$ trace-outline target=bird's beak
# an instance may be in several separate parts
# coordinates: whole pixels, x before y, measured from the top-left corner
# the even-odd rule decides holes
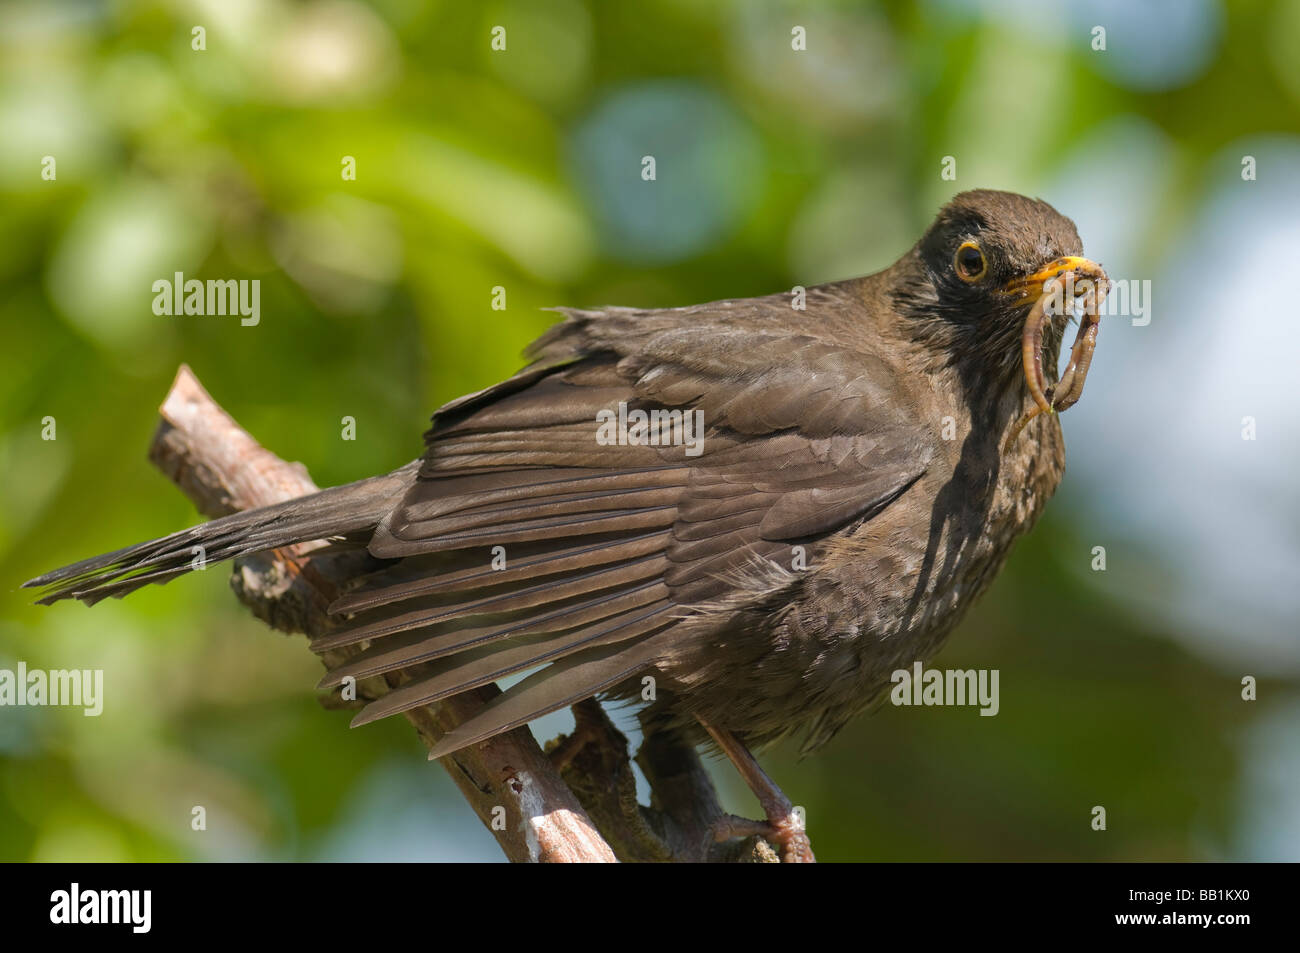
[[[1052,261],[1034,273],[1007,283],[1001,291],[1024,303],[1033,302],[1026,318],[1022,336],[1022,360],[1027,388],[1034,404],[1013,427],[1004,446],[1009,448],[1026,424],[1039,413],[1063,411],[1078,401],[1087,375],[1099,327],[1099,307],[1109,288],[1109,281],[1102,267],[1092,260],[1076,256],[1066,256]],[[1043,329],[1052,316],[1070,313],[1077,300],[1083,304],[1083,313],[1067,367],[1055,386],[1048,386],[1042,368]],[[1064,303],[1068,294],[1070,305]]]
[[[1048,290],[1047,283],[1073,272],[1077,289],[1081,284],[1080,279],[1089,279],[1093,286],[1108,284],[1104,269],[1097,263],[1081,256],[1066,256],[1054,260],[1033,274],[1010,281],[1002,289],[1003,293],[1022,299],[1027,303],[1036,299]],[[1088,289],[1085,285],[1080,292],[1081,294]]]

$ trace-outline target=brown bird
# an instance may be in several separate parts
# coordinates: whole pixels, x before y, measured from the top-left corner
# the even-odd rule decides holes
[[[362,577],[331,606],[348,625],[312,643],[316,651],[364,643],[361,655],[328,673],[322,685],[420,666],[416,679],[365,707],[352,723],[362,724],[536,668],[440,741],[430,756],[446,754],[590,697],[638,699],[646,676],[654,678],[657,699],[640,713],[647,731],[677,731],[687,742],[714,740],[758,795],[786,860],[813,856],[788,802],[748,753],[797,732],[806,753],[820,746],[889,687],[891,672],[928,660],[1003,564],[1013,541],[1031,528],[1063,476],[1064,445],[1057,411],[1078,400],[1092,352],[1106,276],[1083,252],[1074,224],[1047,204],[1010,193],[972,190],[951,200],[913,249],[883,272],[808,289],[803,310],[788,293],[663,310],[575,309],[530,348],[531,364],[510,379],[447,404],[435,413],[420,459],[392,473],[219,520],[48,573],[25,584],[45,588],[41,603],[72,597],[89,604],[186,573],[196,544],[214,561],[323,538],[368,549],[383,567]],[[1074,297],[1061,308],[1061,285],[1076,278],[1086,312],[1068,368],[1058,381],[1057,360]]]

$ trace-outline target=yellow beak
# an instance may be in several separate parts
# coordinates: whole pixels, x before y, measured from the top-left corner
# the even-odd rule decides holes
[[[1049,282],[1068,273],[1073,272],[1076,278],[1089,278],[1097,287],[1103,287],[1107,282],[1105,271],[1098,263],[1080,256],[1066,256],[1055,260],[1029,276],[1012,280],[1003,287],[1002,292],[1027,300],[1036,299],[1043,294]]]

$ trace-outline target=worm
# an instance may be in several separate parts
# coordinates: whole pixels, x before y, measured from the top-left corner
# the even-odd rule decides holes
[[[1046,307],[1072,273],[1067,272],[1048,283],[1026,317],[1021,343],[1021,354],[1027,388],[1035,404],[1013,425],[1004,445],[1004,451],[1010,448],[1028,423],[1041,413],[1061,412],[1074,405],[1080,399],[1096,345],[1100,321],[1099,315],[1100,305],[1109,289],[1109,283],[1104,274],[1093,279],[1083,298],[1083,312],[1071,350],[1070,361],[1055,387],[1048,387],[1042,366],[1042,349],[1044,329],[1047,322]]]

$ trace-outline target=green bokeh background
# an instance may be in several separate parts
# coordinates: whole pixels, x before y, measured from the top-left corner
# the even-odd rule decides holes
[[[1300,142],[1300,2],[1158,4],[1145,20],[1122,5],[623,2],[129,2],[9,2],[0,12],[0,472],[0,667],[103,668],[107,695],[102,717],[60,708],[0,708],[0,860],[500,859],[494,844],[404,722],[348,731],[346,715],[322,710],[312,692],[320,667],[301,639],[270,633],[236,605],[221,568],[96,607],[35,607],[17,584],[47,568],[192,524],[193,509],[145,460],[159,402],[181,361],[258,440],[329,486],[390,469],[413,457],[432,408],[517,370],[522,348],[555,319],[541,308],[560,304],[666,306],[763,293],[878,270],[908,248],[944,199],[962,187],[1005,187],[1061,202],[1097,127],[1133,123],[1161,140],[1156,211],[1119,227],[1145,235],[1127,273],[1158,276],[1215,190],[1240,180],[1237,142],[1262,140],[1285,152]],[[1294,624],[1270,656],[1238,654],[1240,630],[1217,622],[1217,652],[1184,637],[1177,586],[1163,583],[1161,531],[1103,532],[1109,487],[1069,476],[1061,496],[935,664],[1000,669],[1001,713],[985,719],[970,709],[881,709],[805,761],[780,748],[764,760],[795,802],[804,806],[821,860],[1158,860],[1300,858]],[[261,279],[261,321],[153,315],[151,283],[180,270],[188,277]],[[1143,157],[1118,147],[1088,154],[1094,193]],[[1070,449],[1121,475],[1131,430]],[[730,808],[754,814],[753,802],[723,765],[715,770]],[[1097,368],[1138,337],[1107,326]],[[1106,406],[1095,382],[1064,427]],[[1107,573],[1089,569],[1098,540],[1110,546]],[[1244,674],[1260,678],[1260,701],[1240,699]],[[1121,591],[1124,573],[1146,591],[1143,604]],[[192,806],[206,806],[207,830],[191,831]],[[1095,24],[1108,24],[1106,51],[1091,49]],[[808,50],[791,50],[792,26],[806,27]],[[656,157],[656,181],[641,180],[641,156]],[[493,26],[506,27],[506,51],[490,50]],[[1107,808],[1107,830],[1091,829],[1093,806]],[[956,182],[940,177],[943,156],[957,159]],[[341,440],[342,417],[356,418],[356,440]],[[537,727],[544,738],[564,729],[563,716]],[[343,156],[355,157],[356,181],[342,179]],[[43,418],[54,417],[58,439],[42,440]],[[506,310],[491,309],[495,287],[506,289]],[[43,157],[55,157],[56,179],[42,178]],[[1296,507],[1273,515],[1296,526]]]

